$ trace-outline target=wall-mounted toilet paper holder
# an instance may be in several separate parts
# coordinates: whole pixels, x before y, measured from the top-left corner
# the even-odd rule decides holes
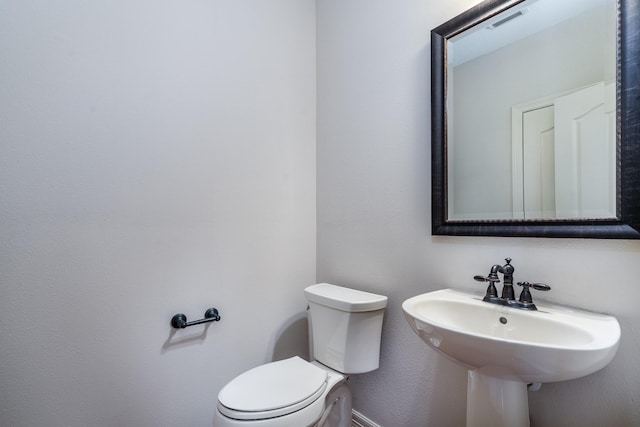
[[[221,318],[217,309],[215,308],[210,308],[205,311],[204,318],[195,321],[187,322],[187,318],[185,314],[181,313],[176,314],[172,317],[171,321],[171,325],[173,328],[180,329],[199,324],[206,323],[214,321],[219,321]]]

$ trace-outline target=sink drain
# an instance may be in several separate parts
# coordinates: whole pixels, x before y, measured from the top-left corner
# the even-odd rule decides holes
[[[508,320],[506,319],[508,318],[502,317],[499,318],[500,323],[505,324],[507,324]]]

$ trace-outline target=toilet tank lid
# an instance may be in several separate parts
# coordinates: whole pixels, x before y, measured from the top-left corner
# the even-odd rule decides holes
[[[320,283],[305,288],[305,294],[308,300],[313,302],[344,311],[351,312],[362,312],[379,310],[385,308],[387,304],[387,297],[385,296],[334,285],[327,283]]]

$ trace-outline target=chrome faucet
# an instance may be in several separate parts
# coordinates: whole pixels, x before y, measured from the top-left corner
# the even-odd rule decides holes
[[[489,275],[487,277],[479,275],[474,276],[474,280],[482,282],[489,282],[483,301],[491,303],[529,310],[538,310],[532,300],[530,288],[543,291],[547,291],[551,289],[548,285],[540,283],[518,282],[517,284],[523,288],[518,300],[516,302],[513,284],[513,274],[515,269],[511,264],[511,258],[505,258],[506,264],[502,265],[496,264],[491,267]],[[503,273],[503,287],[501,296],[499,298],[495,283],[501,282],[497,273]]]

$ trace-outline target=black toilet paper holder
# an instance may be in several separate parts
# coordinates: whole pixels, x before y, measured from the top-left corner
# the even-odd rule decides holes
[[[210,308],[205,311],[203,319],[188,322],[185,314],[181,313],[176,314],[172,317],[171,322],[171,327],[178,329],[183,329],[190,326],[216,321],[220,321],[221,318],[217,309],[215,308]]]

